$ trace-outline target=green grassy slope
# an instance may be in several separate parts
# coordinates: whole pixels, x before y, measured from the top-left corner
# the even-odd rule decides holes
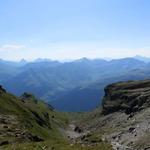
[[[111,149],[111,146],[109,144],[101,142],[97,145],[89,146],[84,145],[84,147],[80,144],[71,144],[67,138],[61,133],[61,129],[66,129],[69,122],[68,118],[68,114],[58,112],[54,111],[52,107],[37,99],[33,95],[26,93],[21,96],[23,97],[17,97],[13,95],[8,93],[0,87],[0,149],[12,150],[13,149],[18,150],[22,149],[27,150],[57,149],[58,150],[90,150],[92,147],[96,150],[100,149],[107,150]]]
[[[60,126],[65,126],[65,125],[67,122],[67,120],[64,115],[60,115],[60,114],[54,111],[47,105],[41,101],[37,101],[34,97],[30,97],[29,99],[24,99],[24,100],[20,98],[20,99],[10,94],[4,92],[0,92],[0,114],[2,119],[2,116],[11,116],[11,118],[17,118],[13,120],[15,121],[13,122],[17,122],[16,127],[23,131],[20,132],[22,132],[29,133],[37,136],[44,140],[48,139],[52,137],[58,136],[59,132],[56,129],[56,127]],[[17,138],[13,140],[16,141]]]

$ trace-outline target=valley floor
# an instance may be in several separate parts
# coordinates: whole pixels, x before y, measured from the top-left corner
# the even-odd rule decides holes
[[[41,141],[41,139],[38,139],[38,136],[36,137],[31,134],[30,134],[25,130],[22,128],[20,128],[20,124],[17,118],[17,116],[13,115],[2,115],[1,113],[0,118],[0,150],[92,150],[90,149],[97,150],[112,150],[112,148],[110,144],[106,142],[104,142],[98,139],[98,140],[92,137],[91,136],[89,132],[82,131],[79,127],[76,126],[76,122],[74,121],[70,121],[67,126],[60,127],[55,131],[51,130],[49,134],[53,134],[47,140]],[[35,140],[37,142],[32,142]],[[11,144],[10,140],[11,141],[13,142]],[[31,141],[30,142],[30,137],[31,139]],[[36,139],[33,139],[31,138],[35,138]]]

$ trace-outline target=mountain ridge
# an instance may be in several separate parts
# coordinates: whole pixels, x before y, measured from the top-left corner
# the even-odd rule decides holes
[[[68,111],[88,111],[93,109],[98,106],[100,100],[103,95],[103,89],[107,84],[121,80],[134,79],[135,75],[132,78],[132,73],[130,76],[130,72],[136,72],[136,70],[143,70],[144,67],[148,69],[149,64],[133,58],[127,58],[115,60],[107,61],[102,59],[98,59],[90,60],[85,58],[70,62],[61,63],[57,61],[47,61],[27,63],[21,67],[15,67],[16,71],[16,74],[9,71],[10,77],[6,78],[8,76],[4,75],[2,76],[6,79],[0,83],[10,92],[15,94],[19,96],[20,95],[25,92],[32,93],[38,97],[45,100],[47,102],[52,103],[56,109]],[[146,73],[141,79],[148,78],[150,74]],[[79,105],[79,100],[83,104],[81,108]],[[136,74],[137,78],[142,73]],[[74,98],[70,100],[70,96]],[[61,101],[62,106],[59,105]],[[71,107],[73,109],[67,109]],[[96,84],[99,83],[99,86]],[[99,90],[101,90],[99,94]]]

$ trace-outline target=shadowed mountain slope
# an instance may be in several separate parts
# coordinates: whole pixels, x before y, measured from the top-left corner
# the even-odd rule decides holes
[[[46,61],[29,63],[21,67],[20,72],[13,77],[4,82],[3,83],[7,90],[17,95],[21,95],[21,93],[26,92],[32,93],[37,96],[54,105],[56,109],[68,111],[88,111],[93,109],[99,104],[100,104],[99,100],[103,94],[103,88],[108,84],[117,81],[122,80],[122,75],[128,75],[128,71],[129,72],[133,70],[145,68],[147,64],[141,61],[137,60],[133,58],[127,58],[109,61],[104,60],[100,59],[91,60],[85,58],[70,62],[62,63],[55,61]],[[128,77],[124,79],[125,81]]]

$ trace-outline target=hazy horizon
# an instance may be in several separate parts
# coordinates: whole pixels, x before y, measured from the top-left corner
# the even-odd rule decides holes
[[[83,57],[72,59],[59,59],[45,58],[47,57],[42,58],[38,57],[40,58],[30,59],[21,58],[17,60],[7,59],[0,58],[0,60],[14,62],[22,62],[20,61],[24,62],[22,61],[27,62],[31,62],[38,61],[36,62],[45,61],[54,61],[65,62],[69,62],[76,61],[82,59],[95,60],[99,60],[99,59],[108,61],[115,60],[130,58],[133,58],[143,61],[145,60],[146,63],[146,61],[148,62],[150,61],[150,57],[139,55],[134,55],[136,56],[126,57],[120,57],[116,58],[110,57],[103,57],[105,58],[101,57],[97,57],[93,58]]]

